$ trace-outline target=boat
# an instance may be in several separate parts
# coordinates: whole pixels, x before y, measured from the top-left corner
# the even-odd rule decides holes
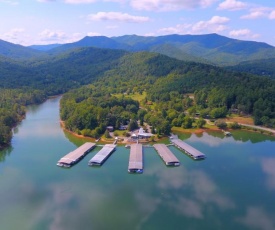
[[[139,174],[143,173],[143,170],[141,169],[128,169],[128,172],[131,173],[139,173]]]
[[[232,134],[230,132],[224,131],[224,135],[227,136],[231,136]]]
[[[71,166],[72,165],[61,163],[57,163],[56,165],[60,167],[70,168]]]

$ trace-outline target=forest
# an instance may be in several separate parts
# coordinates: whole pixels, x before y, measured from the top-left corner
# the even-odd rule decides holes
[[[104,49],[84,47],[21,60],[16,60],[6,57],[0,57],[0,74],[1,130],[0,145],[3,146],[9,143],[12,135],[11,128],[23,118],[25,113],[25,106],[34,103],[39,103],[49,96],[60,94],[64,94],[61,104],[61,117],[65,122],[66,128],[76,132],[81,132],[87,135],[96,137],[102,133],[106,126],[111,125],[117,128],[122,124],[127,124],[134,121],[147,121],[159,133],[168,134],[172,126],[188,127],[194,122],[192,118],[194,113],[200,113],[202,119],[206,116],[216,118],[224,117],[233,110],[241,114],[248,114],[253,115],[255,124],[275,127],[275,82],[272,78],[233,71],[211,65],[193,62],[182,61],[159,54],[146,52],[131,52],[120,50]],[[145,101],[141,104],[127,97],[117,98],[111,95],[119,93],[124,94],[137,93],[142,94],[144,91],[147,95]],[[148,101],[154,102],[155,107],[146,106]],[[194,98],[187,97],[190,93],[194,94]]]
[[[12,128],[25,117],[26,110],[25,106],[29,105],[34,104],[40,103],[45,100],[46,96],[42,91],[31,89],[0,89],[0,147],[5,147],[10,143],[12,136]]]

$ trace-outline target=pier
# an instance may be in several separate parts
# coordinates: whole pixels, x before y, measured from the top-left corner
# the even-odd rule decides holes
[[[128,168],[128,172],[133,173],[142,173],[143,171],[143,153],[142,144],[138,144],[139,143],[135,144],[131,144],[130,149],[129,163]]]
[[[79,161],[88,153],[94,148],[95,148],[95,144],[90,142],[87,142],[73,151],[69,153],[63,157],[58,161],[57,165],[61,167],[70,167],[75,164]]]
[[[179,160],[175,157],[175,156],[165,144],[155,144],[153,145],[159,155],[168,167],[169,166],[179,166],[180,164]]]
[[[205,159],[203,158],[205,158],[205,154],[204,154],[198,150],[181,140],[177,138],[173,138],[172,140],[171,138],[171,141],[175,146],[184,151],[184,152],[195,160]]]
[[[88,165],[90,166],[94,165],[101,166],[111,154],[111,153],[115,151],[116,147],[116,145],[114,144],[108,144],[104,145],[102,149],[89,161]]]

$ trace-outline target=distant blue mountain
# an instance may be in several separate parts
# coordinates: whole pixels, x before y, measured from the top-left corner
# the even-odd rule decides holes
[[[222,66],[229,66],[236,65],[243,62],[275,58],[275,47],[262,42],[244,41],[230,38],[216,34],[194,35],[175,35],[157,36],[155,37],[151,36],[123,35],[125,36],[113,37],[98,36],[90,37],[88,36],[76,42],[64,44],[40,45],[35,45],[28,47],[17,45],[0,40],[0,55],[10,58],[27,58],[61,53],[78,48],[89,47],[115,49],[130,51],[134,52],[141,51],[145,51],[159,53],[181,60],[204,63]]]
[[[47,45],[33,45],[28,47],[34,49],[36,50],[45,51],[46,51],[50,50],[54,48],[56,48],[62,45],[63,44],[51,44]]]

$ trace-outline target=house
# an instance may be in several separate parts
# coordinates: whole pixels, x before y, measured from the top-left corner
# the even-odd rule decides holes
[[[112,126],[107,126],[106,128],[109,132],[113,132],[114,131],[114,127]]]
[[[139,139],[146,139],[151,137],[152,136],[154,135],[151,133],[146,133],[143,128],[140,128],[138,134],[137,135]]]

